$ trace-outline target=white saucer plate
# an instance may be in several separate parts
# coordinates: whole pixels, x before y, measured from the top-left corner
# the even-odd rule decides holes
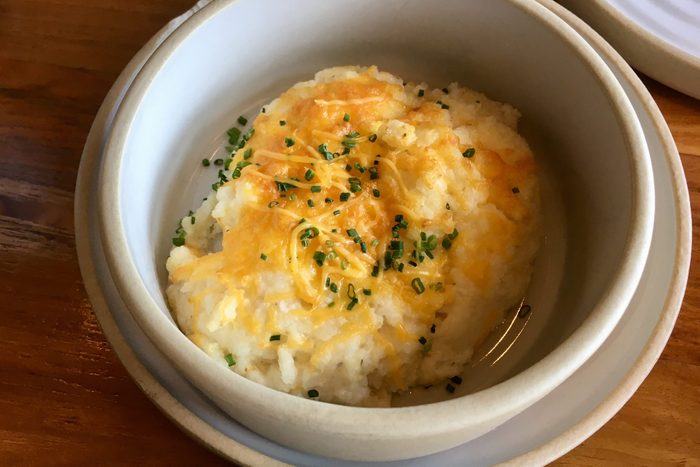
[[[656,218],[650,255],[639,287],[622,320],[602,347],[586,364],[554,391],[527,410],[486,435],[452,449],[426,457],[383,465],[490,465],[504,462],[516,464],[544,464],[573,449],[610,419],[634,393],[656,362],[671,332],[680,307],[686,283],[690,259],[691,227],[690,209],[686,183],[678,154],[669,131],[655,103],[635,74],[616,52],[587,25],[551,0],[538,0],[565,20],[585,38],[607,62],[625,89],[641,121],[651,154],[656,190]],[[136,382],[161,410],[187,433],[224,457],[244,464],[273,465],[281,462],[299,465],[371,465],[321,458],[280,446],[252,432],[226,415],[182,377],[156,349],[139,329],[117,293],[107,269],[97,228],[97,216],[94,197],[102,149],[114,112],[126,89],[152,52],[192,11],[167,26],[138,53],[120,76],[99,110],[86,144],[77,181],[75,204],[76,241],[84,283],[96,314],[105,334],[122,362]]]
[[[700,100],[700,1],[696,0],[559,0],[560,3],[581,17],[601,34],[637,69],[659,81],[677,90],[694,97]]]

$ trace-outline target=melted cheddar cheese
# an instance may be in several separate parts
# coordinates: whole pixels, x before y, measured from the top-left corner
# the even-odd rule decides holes
[[[458,374],[469,359],[474,347],[524,293],[537,243],[538,194],[534,160],[526,143],[516,132],[517,110],[454,84],[443,90],[430,90],[427,85],[407,83],[375,68],[341,67],[320,71],[313,81],[296,84],[260,112],[237,149],[233,149],[214,191],[197,211],[181,221],[186,243],[173,249],[167,265],[170,276],[169,299],[180,327],[198,346],[240,374],[283,391],[305,396],[317,390],[322,400],[349,404],[387,405],[391,393]]]

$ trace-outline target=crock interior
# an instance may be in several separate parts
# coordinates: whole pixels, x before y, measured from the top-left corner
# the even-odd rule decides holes
[[[498,364],[472,370],[472,383],[460,388],[466,393],[487,387],[515,375],[539,360],[574,332],[613,281],[624,252],[632,214],[632,168],[621,125],[617,119],[611,101],[583,60],[554,34],[521,9],[504,0],[426,2],[421,0],[383,0],[381,9],[371,0],[348,2],[309,0],[290,2],[238,0],[198,28],[173,53],[153,79],[129,130],[121,170],[120,207],[130,252],[144,284],[165,315],[170,316],[163,293],[167,279],[164,263],[171,245],[170,239],[179,218],[205,197],[216,173],[201,167],[200,160],[212,154],[224,132],[240,114],[251,116],[264,104],[297,81],[310,79],[316,71],[333,65],[376,65],[409,81],[425,81],[437,88],[454,81],[485,93],[491,98],[513,104],[522,112],[521,129],[531,146],[542,169],[545,238],[528,298],[533,310],[525,330]]]

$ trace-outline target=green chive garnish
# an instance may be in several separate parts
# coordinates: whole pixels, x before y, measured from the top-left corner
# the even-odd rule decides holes
[[[336,293],[338,292],[338,285],[336,283],[332,283],[331,282],[330,287],[331,292]]]
[[[286,147],[290,147],[294,145],[295,143],[294,139],[293,139],[289,137],[285,137],[284,141],[286,146]]]
[[[416,277],[411,281],[411,285],[414,290],[417,294],[421,294],[425,291],[425,287],[420,278]]]
[[[308,199],[307,201],[307,205],[310,207],[314,207],[315,205],[316,204],[312,201],[314,200]]]
[[[456,392],[455,391],[455,387],[451,384],[449,382],[446,386],[446,388],[447,392],[452,393]]]
[[[223,165],[224,161],[222,160],[224,159],[218,158],[214,160],[214,164],[218,166],[219,166]]]
[[[347,113],[345,113],[343,119],[345,122],[349,122],[351,118],[349,114]]]
[[[358,299],[357,298],[353,298],[348,304],[346,307],[346,308],[348,311],[352,310],[357,303],[358,303]]]
[[[449,378],[451,382],[458,385],[462,383],[463,381],[463,379],[459,376],[454,376],[450,378]]]
[[[512,190],[513,193],[516,194],[520,193],[520,191],[518,187],[516,186],[517,187],[513,187]]]
[[[228,354],[224,356],[224,357],[229,367],[233,366],[237,363],[236,362],[234,358],[231,353]]]
[[[185,245],[185,239],[182,237],[174,237],[172,240],[172,242],[174,246],[181,246]]]
[[[287,122],[284,120],[280,120],[279,123],[280,126],[285,126]]]
[[[348,201],[350,197],[350,193],[348,192],[342,192],[339,197],[340,201]]]
[[[210,165],[210,161],[207,159],[202,159],[202,165],[205,167],[209,167]]]
[[[308,397],[311,398],[315,398],[319,397],[319,392],[315,389],[310,389],[307,393]]]
[[[377,139],[377,135],[375,134],[373,134],[369,136],[368,139],[371,142],[375,142]]]
[[[418,97],[423,97],[425,93],[426,92],[422,89],[419,89],[418,93]]]
[[[230,129],[227,132],[228,137],[229,137],[228,141],[230,145],[234,145],[234,146],[238,144],[241,134],[241,130],[235,127]]]
[[[342,212],[339,210],[335,210],[334,212],[333,210],[333,215],[337,216]]]
[[[274,334],[276,335],[272,335],[269,340],[270,342],[275,341],[280,341],[281,337],[281,335],[279,334]]]
[[[248,121],[245,117],[241,116],[239,116],[237,121],[241,126],[245,126],[246,125]]]
[[[252,148],[247,148],[243,155],[244,160],[248,160],[252,156],[252,152],[253,152]]]
[[[268,257],[266,254],[262,253],[261,252],[260,258],[261,260],[266,261]]]
[[[421,345],[425,345],[427,343],[427,339],[425,337],[421,336],[418,340]]]
[[[270,201],[272,202],[268,203],[268,208],[272,208],[279,205],[280,203],[277,201]]]
[[[369,296],[371,296],[372,292],[371,289],[366,289],[365,287],[362,291],[364,295]]]
[[[381,194],[380,190],[376,188],[375,187],[372,191],[373,195],[375,198],[379,198]]]
[[[321,186],[317,185],[312,185],[310,189],[312,193],[317,193],[321,191]]]
[[[321,251],[317,251],[313,254],[313,258],[318,265],[319,266],[323,266],[325,260],[327,255]]]
[[[309,181],[314,178],[315,173],[312,169],[308,169],[305,173],[305,180]]]
[[[470,148],[469,148],[462,153],[463,157],[468,158],[470,158],[474,156],[476,152],[476,149],[472,147]]]

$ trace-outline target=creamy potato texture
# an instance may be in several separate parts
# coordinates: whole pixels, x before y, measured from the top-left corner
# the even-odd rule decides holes
[[[262,109],[222,170],[210,196],[193,214],[182,219],[180,234],[167,262],[170,283],[166,293],[180,328],[197,345],[222,365],[252,380],[292,394],[346,405],[388,406],[392,393],[418,385],[436,384],[461,373],[480,341],[525,294],[538,244],[539,196],[535,162],[526,142],[517,132],[518,111],[454,83],[443,89],[430,89],[427,84],[408,83],[375,67],[337,67],[318,72],[313,81],[298,83]]]

